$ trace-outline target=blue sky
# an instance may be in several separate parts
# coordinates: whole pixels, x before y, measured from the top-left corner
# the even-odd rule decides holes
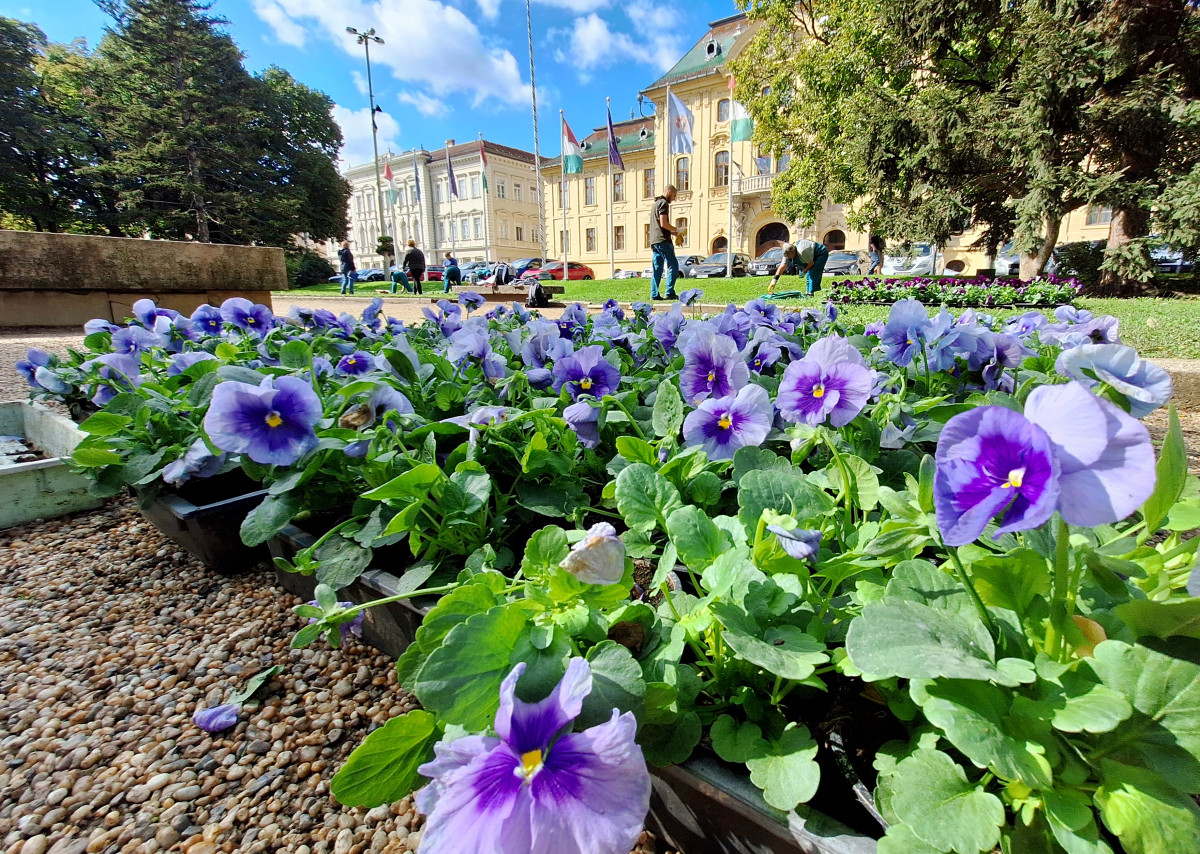
[[[345,135],[344,163],[369,162],[371,147],[363,50],[344,29],[374,27],[387,44],[371,49],[375,97],[386,113],[379,121],[381,149],[438,148],[450,137],[462,143],[482,131],[489,140],[533,150],[525,0],[215,0],[212,12],[229,19],[229,31],[243,51],[247,68],[253,72],[274,64],[289,70],[297,79],[330,95],[336,103],[335,115]],[[675,62],[706,30],[708,22],[737,12],[733,0],[534,0],[532,7],[542,154],[558,154],[557,114],[562,107],[578,137],[604,122],[604,98],[612,97],[615,122],[637,110],[636,94]],[[82,37],[95,47],[108,21],[91,0],[0,0],[0,15],[37,23],[54,42]]]

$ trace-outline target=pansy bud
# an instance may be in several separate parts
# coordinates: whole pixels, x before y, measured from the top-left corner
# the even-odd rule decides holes
[[[209,733],[216,733],[232,727],[237,723],[241,705],[234,703],[226,703],[214,707],[197,710],[193,716],[193,722],[199,727]]]
[[[626,550],[623,543],[616,535],[615,529],[610,523],[602,522],[591,527],[584,539],[574,545],[568,556],[559,565],[584,583],[605,585],[619,582],[624,575]]]

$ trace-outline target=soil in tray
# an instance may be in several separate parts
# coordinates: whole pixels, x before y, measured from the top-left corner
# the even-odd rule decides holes
[[[51,458],[41,449],[24,438],[19,436],[0,436],[0,469],[26,463],[49,459]]]

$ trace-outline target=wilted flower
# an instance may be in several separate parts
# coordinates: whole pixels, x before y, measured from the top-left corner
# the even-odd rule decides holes
[[[213,707],[197,710],[193,715],[193,722],[206,732],[213,733],[222,731],[236,725],[240,711],[240,704],[234,703],[227,703]]]
[[[365,609],[359,609],[353,619],[338,626],[340,631],[342,645],[350,635],[360,638],[362,637],[362,630],[366,614]],[[337,606],[342,609],[347,609],[355,607],[356,603],[348,601],[338,601]],[[319,607],[317,600],[310,600],[307,604],[315,607]],[[308,624],[311,625],[317,622],[317,618],[309,618]]]
[[[543,390],[550,387],[553,382],[553,375],[551,371],[545,368],[530,368],[525,373],[526,378],[531,388],[538,390]]]
[[[874,376],[859,351],[839,336],[829,336],[814,343],[803,359],[789,364],[782,377],[776,404],[785,419],[815,426],[828,420],[833,427],[844,426],[857,417],[870,397]]]
[[[1048,520],[1056,509],[1069,524],[1091,527],[1122,520],[1137,509],[1154,490],[1154,455],[1146,428],[1106,400],[1095,397],[1076,381],[1064,385],[1038,387],[1029,395],[1023,415],[1003,407],[986,406],[959,413],[945,424],[938,445],[934,495],[938,525],[948,546],[966,545],[978,538],[992,517],[1003,516],[999,533],[1033,528]]]
[[[813,558],[818,554],[821,537],[821,532],[817,530],[804,529],[788,530],[778,525],[767,525],[766,530],[770,531],[776,535],[780,544],[788,555],[799,560],[808,560]]]
[[[586,448],[595,449],[599,444],[600,438],[598,422],[600,411],[584,399],[568,406],[564,410],[563,417],[578,436],[581,444]]]
[[[428,816],[421,847],[432,854],[460,852],[529,852],[533,854],[626,854],[637,843],[649,805],[650,778],[635,738],[638,723],[631,713],[620,714],[614,709],[611,720],[579,733],[570,732],[592,687],[591,669],[585,659],[573,657],[562,680],[545,700],[530,705],[516,697],[516,685],[526,666],[519,662],[503,683],[494,728],[499,737],[469,736],[436,744],[436,758],[417,770],[432,782],[416,794],[417,808]]]
[[[1103,382],[1126,398],[1132,417],[1142,418],[1168,402],[1173,395],[1173,382],[1166,370],[1140,357],[1132,347],[1116,344],[1086,344],[1061,352],[1054,366],[1059,373],[1077,380],[1088,388],[1094,390]]]
[[[741,447],[761,445],[770,432],[774,411],[768,393],[761,386],[747,385],[736,394],[704,400],[684,420],[683,433],[687,446],[700,446],[712,460],[728,460]]]
[[[589,584],[607,585],[619,582],[624,575],[626,551],[624,543],[619,539],[613,526],[605,521],[591,526],[584,538],[573,546],[570,552],[560,565],[579,580]]]
[[[685,401],[694,405],[708,397],[725,397],[734,394],[748,382],[749,371],[738,350],[736,342],[730,336],[714,333],[710,327],[702,327],[683,344],[684,365],[679,377],[680,388]]]
[[[558,360],[553,367],[555,393],[560,391],[565,385],[574,399],[584,394],[590,395],[598,399],[615,391],[620,383],[620,371],[603,358],[603,348],[599,345],[592,345],[582,348],[573,354]]]
[[[322,414],[322,403],[308,383],[295,377],[268,378],[259,386],[233,381],[220,382],[214,389],[210,406],[204,420],[204,428],[213,444],[225,451],[245,454],[260,464],[291,465],[317,446],[318,440],[314,429]]]
[[[162,478],[167,484],[180,485],[193,477],[208,478],[218,473],[226,461],[226,454],[222,453],[214,455],[202,439],[196,439],[183,456],[163,468]]]

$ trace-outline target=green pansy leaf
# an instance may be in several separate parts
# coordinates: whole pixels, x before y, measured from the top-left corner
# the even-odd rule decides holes
[[[825,644],[796,627],[789,625],[768,628],[761,638],[727,624],[723,637],[728,646],[741,658],[777,676],[793,680],[804,680],[811,677],[816,668],[829,660]],[[730,612],[723,611],[718,613],[719,618]]]
[[[1035,598],[1049,594],[1049,581],[1051,574],[1045,557],[1030,549],[1018,549],[1005,555],[984,557],[971,563],[970,571],[981,598],[989,605],[1012,610],[1022,617]]]
[[[682,427],[684,416],[684,403],[676,382],[672,381],[665,381],[659,385],[652,414],[652,424],[655,434],[659,437],[672,437],[677,435]]]
[[[647,762],[660,767],[664,767],[686,761],[700,741],[702,732],[702,724],[696,712],[688,711],[672,723],[664,725],[645,725],[638,731],[638,741]]]
[[[1147,534],[1155,533],[1179,498],[1185,486],[1188,470],[1188,460],[1181,427],[1176,409],[1172,403],[1168,411],[1169,424],[1167,434],[1157,462],[1155,489],[1142,508]]]
[[[904,601],[917,603],[964,616],[970,620],[975,620],[976,611],[968,593],[955,577],[926,560],[910,560],[899,563],[893,570],[886,589],[886,600],[891,601]]]
[[[1139,637],[1150,636],[1165,639],[1174,636],[1179,636],[1200,639],[1200,597],[1180,601],[1162,602],[1143,600],[1132,600],[1116,607],[1113,612]]]
[[[711,507],[717,504],[721,497],[723,482],[719,476],[709,470],[700,473],[690,480],[687,485],[687,494],[691,502],[703,507]]]
[[[876,854],[943,854],[943,849],[931,846],[917,837],[910,827],[902,824],[892,824],[888,828],[884,837],[879,840],[876,850]]]
[[[820,780],[820,768],[815,759],[818,748],[807,727],[797,726],[784,731],[779,740],[768,740],[767,755],[746,760],[746,765],[750,773],[751,781],[763,791],[764,800],[775,808],[788,811],[809,800],[816,793]]]
[[[636,717],[641,718],[646,690],[641,668],[628,649],[610,640],[605,640],[590,649],[586,655],[592,671],[592,691],[584,701],[583,708],[578,720],[579,726],[588,727],[608,721],[611,717],[614,709],[624,712],[633,712]]]
[[[754,446],[747,446],[737,450],[734,455],[733,460],[732,478],[735,484],[740,484],[742,478],[751,471],[776,469],[791,472],[793,467],[790,461],[770,450]]]
[[[548,696],[565,674],[572,651],[570,639],[560,627],[545,627],[548,638],[535,638],[535,630],[542,627],[533,627],[519,638],[509,661],[514,666],[519,662],[525,663],[526,668],[517,685],[517,696],[527,702],[537,702]],[[547,641],[540,646],[539,641]]]
[[[350,585],[369,567],[373,553],[371,549],[362,547],[352,540],[339,535],[332,538],[318,548],[314,555],[319,562],[316,572],[317,582],[328,585],[335,590],[339,590]]]
[[[352,807],[375,807],[400,801],[424,781],[417,771],[418,767],[433,758],[433,750],[438,734],[435,716],[424,710],[414,710],[389,720],[384,726],[370,733],[331,780],[330,791],[341,805]]]
[[[940,851],[961,854],[977,854],[982,851],[991,851],[1000,840],[1000,827],[1006,818],[1001,800],[968,780],[964,771],[950,756],[941,751],[921,749],[899,763],[889,784],[891,791],[890,805],[898,817],[922,841]]]
[[[121,455],[105,448],[80,444],[71,454],[72,461],[75,465],[86,468],[93,468],[119,464],[123,461]]]
[[[243,543],[248,546],[256,546],[268,541],[282,530],[303,506],[299,500],[290,496],[268,496],[247,515],[240,527],[240,536]]]
[[[312,359],[312,350],[307,342],[297,339],[293,339],[282,345],[279,350],[279,360],[283,366],[294,369],[309,369]]]
[[[702,570],[711,565],[730,545],[728,538],[711,520],[707,515],[697,507],[690,505],[674,510],[667,519],[666,530],[682,561],[693,569]]]
[[[770,745],[762,736],[761,728],[756,724],[746,721],[739,723],[730,715],[721,715],[711,726],[710,733],[713,749],[720,758],[728,762],[743,763],[766,755]]]
[[[842,469],[835,459],[826,469],[826,474],[835,489],[848,492],[855,505],[866,511],[872,510],[878,502],[879,494],[879,481],[876,473],[869,463],[859,457],[851,455],[842,458],[842,463],[850,479],[849,488],[844,488],[842,482]]]
[[[616,495],[617,506],[629,527],[636,530],[649,531],[657,527],[666,528],[666,517],[683,505],[675,486],[659,474],[650,466],[643,463],[636,463],[622,470],[617,478]]]
[[[913,602],[887,601],[868,605],[859,617],[851,622],[845,646],[856,668],[875,677],[981,679],[1011,685],[1020,683],[1003,673],[994,662],[994,643],[981,621]]]
[[[756,470],[748,472],[741,480],[738,492],[739,508],[739,518],[748,532],[753,535],[763,510],[768,509],[791,516],[801,523],[817,519],[833,508],[833,500],[829,495],[808,481],[802,473],[795,469],[787,471],[781,470]]]
[[[413,690],[422,704],[446,722],[460,725],[469,730],[482,731],[492,724],[499,702],[499,687],[511,669],[511,657],[528,622],[528,612],[517,603],[494,607],[485,613],[473,615],[446,635],[441,646],[433,650],[416,675]]]
[[[426,498],[433,486],[447,478],[439,467],[433,464],[425,463],[416,466],[377,488],[363,494],[364,498],[373,501],[384,501],[405,498]]]
[[[411,689],[413,679],[431,652],[438,647],[450,631],[473,615],[485,612],[498,604],[498,597],[487,585],[479,583],[468,583],[442,596],[426,615],[416,633],[414,642],[408,647],[397,662],[397,677],[400,684]]]
[[[565,530],[556,526],[548,526],[537,531],[529,538],[521,566],[521,572],[529,578],[552,572],[566,558],[570,551]]]
[[[79,429],[86,433],[96,436],[108,436],[120,433],[131,421],[130,417],[119,415],[106,411],[93,413],[79,425]]]
[[[1102,786],[1094,796],[1105,825],[1121,839],[1123,849],[1129,854],[1178,854],[1195,851],[1200,838],[1200,809],[1190,795],[1173,787],[1155,771],[1106,760],[1102,763]]]
[[[652,446],[644,440],[630,436],[619,436],[615,441],[616,448],[619,454],[624,457],[631,463],[642,463],[654,466],[658,463],[657,454]]]
[[[1103,733],[1111,731],[1132,714],[1132,707],[1124,695],[1106,685],[1098,683],[1084,670],[1064,673],[1056,682],[1040,680],[1038,705],[1044,709],[1053,727],[1063,732],[1076,733],[1080,732]]]

